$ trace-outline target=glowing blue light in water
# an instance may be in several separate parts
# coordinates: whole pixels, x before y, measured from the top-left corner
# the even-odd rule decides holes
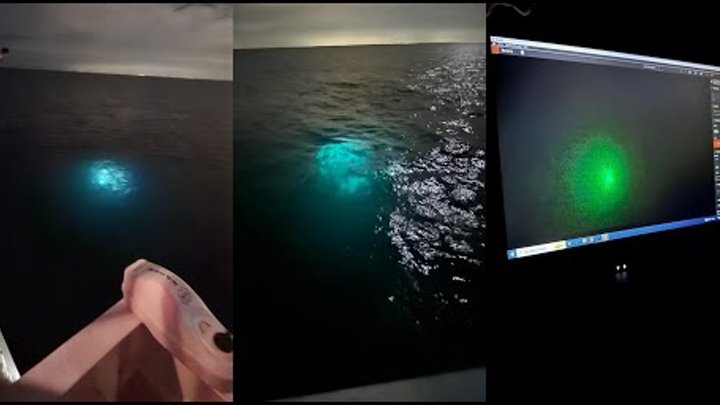
[[[108,194],[121,196],[129,194],[135,189],[133,178],[131,172],[124,166],[116,162],[110,160],[94,161],[90,166],[89,174],[92,186],[97,189]]]
[[[320,147],[316,154],[319,175],[332,186],[339,195],[353,195],[368,191],[371,183],[371,176],[370,161],[371,149],[365,144],[358,141],[342,141],[342,142],[327,144]]]

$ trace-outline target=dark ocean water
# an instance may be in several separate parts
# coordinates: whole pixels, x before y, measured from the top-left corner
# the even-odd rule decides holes
[[[123,296],[120,289],[123,269],[139,257],[154,261],[177,273],[192,286],[227,327],[232,328],[232,114],[232,83],[222,82],[0,69],[0,229],[0,327],[22,374]]]
[[[236,269],[241,281],[241,316],[247,328],[240,337],[239,381],[244,382],[251,397],[276,398],[480,365],[485,363],[484,244],[484,167],[485,119],[484,45],[467,44],[372,46],[235,51],[234,100]]]

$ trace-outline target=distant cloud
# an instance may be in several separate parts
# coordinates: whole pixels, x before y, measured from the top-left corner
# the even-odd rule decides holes
[[[0,4],[0,46],[11,47],[11,56],[3,62],[5,66],[12,67],[128,74],[138,74],[232,80],[232,5],[221,4]]]
[[[294,47],[332,45],[377,44],[427,42],[485,42],[485,4],[474,4],[283,4],[265,4],[239,4],[234,6],[234,48]]]

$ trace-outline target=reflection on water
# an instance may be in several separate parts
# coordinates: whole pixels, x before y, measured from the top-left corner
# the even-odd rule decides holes
[[[483,55],[468,49],[459,48],[443,58],[410,73],[405,80],[406,88],[424,99],[423,109],[410,113],[412,119],[428,131],[432,140],[426,148],[411,148],[391,159],[385,173],[391,183],[396,202],[386,221],[378,225],[377,232],[386,234],[397,251],[404,273],[398,282],[398,289],[387,299],[412,315],[418,328],[442,328],[457,322],[473,327],[477,311],[484,310],[475,300],[484,252],[484,177],[485,163],[484,140],[484,96],[485,84]]]
[[[484,165],[484,150],[471,151],[469,146],[451,140],[435,148],[427,155],[412,161],[398,160],[389,167],[387,172],[394,180],[393,187],[401,203],[390,215],[388,236],[399,251],[403,265],[409,269],[426,275],[439,268],[441,263],[438,259],[454,259],[476,265],[481,265],[474,252],[481,246],[477,237],[481,223],[483,206],[480,202],[481,176]]]

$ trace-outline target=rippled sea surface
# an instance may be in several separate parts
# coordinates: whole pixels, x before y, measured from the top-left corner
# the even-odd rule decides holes
[[[244,287],[241,293],[243,323],[250,328],[240,339],[239,362],[252,397],[277,398],[485,364],[484,297],[484,171],[485,115],[484,46],[477,44],[394,45],[294,49],[244,50],[235,51],[235,122],[234,131],[236,271]]]
[[[233,327],[232,246],[232,83],[24,70],[0,68],[0,230],[0,327],[20,372],[25,372],[120,299],[123,269],[140,257],[162,264],[186,280],[228,328]]]

